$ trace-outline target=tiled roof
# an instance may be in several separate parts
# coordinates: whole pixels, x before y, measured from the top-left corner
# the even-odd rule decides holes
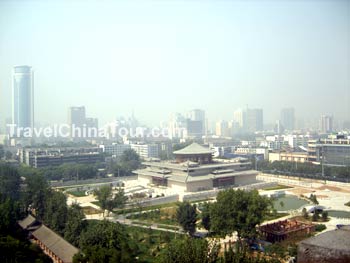
[[[42,243],[51,251],[65,263],[69,263],[73,262],[73,257],[77,252],[78,254],[79,250],[64,239],[53,231],[44,225],[40,227],[32,233],[33,236]]]
[[[36,222],[36,220],[33,216],[29,214],[27,217],[22,220],[18,221],[18,223],[21,227],[22,229],[26,229]]]
[[[192,144],[182,149],[172,152],[176,155],[177,154],[210,154],[213,152],[210,149],[200,145],[197,143],[192,143]]]

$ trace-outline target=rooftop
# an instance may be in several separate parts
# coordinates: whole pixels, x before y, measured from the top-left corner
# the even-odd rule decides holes
[[[22,220],[18,221],[18,223],[21,227],[22,229],[26,229],[36,222],[36,220],[33,216],[29,214],[27,217]]]
[[[33,232],[32,235],[38,240],[42,243],[51,251],[65,263],[69,263],[73,262],[73,257],[77,252],[78,254],[79,250],[64,239],[53,231],[44,225],[42,225],[42,226]]]
[[[350,251],[350,228],[348,227],[342,227],[342,228],[326,232],[310,238],[302,241],[301,243],[309,245],[321,247],[329,249],[348,251]]]
[[[184,148],[173,152],[176,155],[187,155],[204,154],[212,154],[212,152],[209,148],[202,146],[197,143],[192,143],[192,144]]]

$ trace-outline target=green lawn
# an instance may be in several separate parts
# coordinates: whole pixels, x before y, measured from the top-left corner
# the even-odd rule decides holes
[[[85,191],[68,191],[67,193],[72,195],[76,197],[81,197],[86,196]]]
[[[288,215],[290,214],[288,213],[277,213],[273,214],[275,213],[270,213],[265,220],[266,221],[268,221],[276,219],[287,216]]]
[[[176,239],[181,239],[185,237],[185,235],[177,233],[166,232],[157,230],[143,228],[135,226],[125,226],[129,236],[137,243],[138,249],[138,255],[140,262],[150,263],[155,262],[155,258],[157,258],[162,250],[171,240]]]
[[[151,210],[164,208],[177,207],[178,202],[171,202],[173,203],[169,203],[158,205],[157,205],[142,207],[126,208],[122,209],[115,209],[113,212],[116,214],[125,214],[130,213],[143,211],[147,211]],[[99,205],[99,203],[97,202],[93,202],[94,204]]]
[[[294,188],[289,186],[283,185],[277,185],[275,186],[262,189],[267,191],[272,190],[276,190],[285,189]]]
[[[138,214],[134,214],[127,217],[129,219],[133,219],[138,220],[149,223],[159,224],[174,225],[178,225],[175,214],[176,212],[176,208],[161,208],[163,209],[153,210],[155,211],[146,212]]]

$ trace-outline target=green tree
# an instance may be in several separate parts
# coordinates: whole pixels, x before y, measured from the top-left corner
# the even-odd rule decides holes
[[[113,194],[111,186],[103,186],[93,192],[94,193],[98,200],[100,204],[100,206],[103,210],[107,210],[109,212],[113,211],[113,209],[118,208],[123,208],[125,204],[127,199],[122,188],[119,188],[115,194]]]
[[[7,165],[0,165],[0,192],[3,196],[3,198],[10,198],[14,200],[18,200],[20,193],[20,187],[21,179],[16,169],[13,168]]]
[[[210,229],[210,203],[206,202],[203,204],[201,216],[202,222],[201,220],[202,225],[205,229],[209,231]]]
[[[30,206],[34,214],[39,220],[44,218],[45,211],[45,207],[46,199],[50,191],[49,186],[45,178],[40,174],[34,174],[30,176],[29,175],[26,179],[27,187],[25,194],[25,201],[26,207]]]
[[[220,246],[216,243],[210,243],[205,239],[196,239],[188,237],[184,239],[175,239],[168,244],[166,248],[162,252],[160,259],[160,263],[171,263],[175,262],[182,263],[212,263],[217,262]]]
[[[118,162],[117,164],[114,164],[112,170],[115,175],[126,176],[132,175],[132,172],[140,167],[141,163],[139,155],[132,149],[128,149],[130,150],[125,150],[121,156],[119,157]]]
[[[77,246],[79,245],[80,237],[81,234],[86,225],[86,221],[84,220],[85,216],[82,209],[78,204],[75,203],[68,207],[67,214],[67,219],[65,224],[64,237],[65,239],[74,245]]]
[[[183,227],[184,231],[189,233],[191,235],[195,234],[196,226],[197,215],[196,210],[196,205],[192,205],[188,202],[182,202],[181,204],[180,202],[176,212],[176,217],[179,224]]]
[[[306,220],[309,216],[306,208],[304,207],[302,210],[302,215]]]
[[[322,211],[322,215],[321,213],[322,219],[324,222],[327,221],[328,217],[328,212],[326,211]]]
[[[317,195],[311,194],[309,198],[313,203],[314,204],[318,205],[319,203],[316,196]]]
[[[5,158],[6,160],[10,160],[11,159],[13,155],[12,152],[7,150],[5,153]]]
[[[103,221],[94,222],[86,228],[86,230],[82,233],[80,241],[80,247],[82,250],[83,254],[79,254],[74,257],[74,262],[92,262],[96,263],[113,262],[124,262],[126,263],[133,262],[137,252],[137,247],[134,247],[135,244],[131,241],[124,227],[118,223],[114,223],[103,220]]]
[[[106,186],[102,186],[94,191],[94,194],[99,202],[100,206],[103,210],[106,210],[108,207],[108,201],[111,199],[112,195],[112,187],[107,185]]]
[[[0,160],[3,158],[5,154],[4,147],[1,143],[0,145]]]
[[[124,190],[122,188],[118,188],[116,193],[114,194],[113,201],[113,206],[111,210],[109,211],[111,211],[115,208],[122,208],[124,207],[126,202],[128,199],[128,198],[125,194]]]
[[[57,232],[62,235],[63,235],[66,224],[67,216],[67,206],[66,201],[67,203],[66,197],[63,193],[54,191],[49,191],[45,197],[45,203],[43,217],[43,221],[53,230]]]
[[[230,235],[236,230],[239,239],[253,237],[256,235],[256,226],[262,223],[264,219],[269,214],[272,207],[272,201],[267,197],[259,195],[258,191],[255,190],[251,191],[237,190],[229,189],[218,193],[217,202],[212,204],[210,211],[211,230],[223,236]]]

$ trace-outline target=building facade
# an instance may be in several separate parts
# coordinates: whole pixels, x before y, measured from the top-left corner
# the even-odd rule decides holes
[[[12,83],[12,94],[13,98],[12,105],[12,124],[16,125],[17,128],[29,128],[33,129],[34,125],[34,77],[32,69],[30,66],[15,66],[13,70]],[[21,136],[21,134],[14,134],[17,136]]]
[[[243,159],[237,159],[229,161],[225,161],[213,160],[211,150],[197,144],[192,144],[183,149],[173,152],[177,161],[169,162],[161,162],[157,161],[151,162],[144,162],[143,164],[146,168],[135,171],[137,172],[139,183],[146,186],[156,186],[169,188],[176,192],[194,192],[210,190],[217,188],[221,188],[245,185],[255,183],[257,172],[250,169],[251,163]]]
[[[350,139],[346,138],[343,136],[330,136],[330,138],[324,139],[314,140],[310,140],[308,146],[308,161],[319,164],[323,162],[324,165],[345,166],[350,166]]]
[[[284,129],[291,131],[294,130],[295,124],[295,117],[294,108],[283,108],[281,111],[280,122],[281,120],[281,125],[282,125]]]

